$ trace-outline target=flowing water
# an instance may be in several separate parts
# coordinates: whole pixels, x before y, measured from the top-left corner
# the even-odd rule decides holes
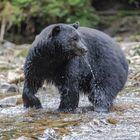
[[[88,58],[83,57],[83,59],[89,68],[91,72],[93,79],[95,79],[95,77],[91,66],[88,60],[86,59]]]
[[[3,89],[2,85],[8,82],[8,78],[10,75],[10,79],[16,72],[19,76],[19,69],[22,65],[25,59],[21,57],[17,57],[17,54],[23,50],[19,50],[26,47],[24,46],[17,46],[12,50],[14,51],[3,49],[5,53],[0,53],[0,69],[1,67],[0,76],[0,140],[52,140],[89,140],[129,140],[140,140],[140,73],[139,69],[140,63],[140,56],[136,54],[136,50],[135,48],[139,46],[139,43],[134,44],[128,43],[129,47],[125,44],[123,45],[126,49],[127,59],[131,61],[130,66],[130,70],[128,80],[124,89],[120,92],[115,101],[114,105],[112,109],[109,113],[97,113],[93,111],[90,107],[92,106],[85,95],[81,96],[79,103],[78,112],[74,113],[60,113],[56,111],[59,105],[60,101],[60,96],[57,89],[51,85],[47,86],[44,85],[42,89],[40,89],[37,95],[41,101],[43,109],[38,110],[32,109],[24,110],[21,96],[23,85],[21,81],[18,86],[20,92],[12,93],[8,93]],[[86,67],[90,70],[94,79],[95,77],[95,73],[93,68],[85,57],[83,57],[84,62]],[[6,70],[7,67],[9,63],[11,69]]]

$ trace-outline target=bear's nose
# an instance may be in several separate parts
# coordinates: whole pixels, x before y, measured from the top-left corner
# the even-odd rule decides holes
[[[79,48],[82,54],[83,53],[87,53],[88,50],[85,45],[81,44],[81,46]]]
[[[83,53],[87,53],[88,49],[86,48],[81,48],[81,52]]]
[[[81,45],[76,48],[75,49],[75,54],[79,56],[81,56],[85,54],[86,52],[87,54],[88,49],[83,45]]]

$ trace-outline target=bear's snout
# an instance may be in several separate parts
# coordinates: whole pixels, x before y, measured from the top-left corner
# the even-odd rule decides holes
[[[81,56],[87,53],[88,50],[86,46],[82,43],[78,43],[76,46],[74,51],[76,55]]]

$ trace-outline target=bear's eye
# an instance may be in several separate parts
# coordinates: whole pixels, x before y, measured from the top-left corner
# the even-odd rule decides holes
[[[72,39],[72,40],[77,41],[78,39],[77,35],[76,37],[75,35]]]

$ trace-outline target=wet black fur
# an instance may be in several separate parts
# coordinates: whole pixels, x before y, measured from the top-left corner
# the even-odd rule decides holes
[[[67,111],[65,112],[74,111],[78,107],[79,97],[79,92],[81,91],[87,93],[89,97],[89,101],[93,103],[95,110],[100,112],[109,111],[112,105],[114,99],[118,93],[123,88],[128,76],[128,65],[124,55],[120,47],[112,38],[100,31],[93,29],[85,27],[81,27],[63,24],[57,24],[46,27],[34,41],[26,59],[24,68],[25,80],[23,92],[23,99],[25,107],[33,107],[40,108],[41,104],[39,100],[35,95],[45,80],[49,83],[53,83],[58,89],[61,95],[61,100],[59,108],[60,111]],[[88,50],[87,54],[83,54],[79,56],[74,53],[77,51],[74,47],[78,45],[81,46],[81,45],[85,46]],[[88,65],[91,65],[91,70],[90,68]]]

